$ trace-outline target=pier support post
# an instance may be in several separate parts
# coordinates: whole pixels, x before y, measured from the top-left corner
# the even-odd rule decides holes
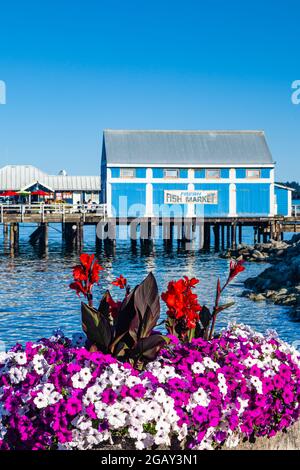
[[[70,249],[74,248],[77,236],[77,225],[73,224],[75,223],[70,223],[66,222],[65,224],[65,228],[64,232],[65,236],[65,240],[66,246]]]
[[[104,248],[106,252],[110,253],[115,252],[116,244],[116,220],[111,220],[110,222],[105,224],[104,227]]]
[[[80,250],[83,246],[84,237],[84,233],[83,228],[84,230],[84,224],[82,220],[76,223],[76,241],[77,249]]]
[[[10,247],[11,251],[13,251],[18,248],[19,242],[19,224],[17,223],[11,223],[10,226]]]
[[[7,240],[8,239],[9,231],[9,225],[6,223],[4,223],[3,226],[3,230],[4,240]]]
[[[152,223],[151,219],[149,219],[146,221],[141,222],[140,227],[140,238],[141,248],[147,250],[151,249],[152,243]]]
[[[258,236],[257,237],[258,243],[261,243],[261,238],[262,232],[261,231],[261,227],[258,227]]]
[[[221,229],[221,247],[224,252],[225,249],[225,227],[223,223],[222,222]]]
[[[204,221],[204,244],[203,248],[206,250],[210,250],[211,238],[211,226],[209,223],[205,223]]]
[[[102,233],[103,227],[98,224],[97,226],[96,224],[95,243],[96,252],[98,253],[101,251],[102,247],[102,238],[103,240]]]
[[[242,244],[242,238],[243,238],[242,236],[243,228],[242,224],[239,224],[238,236],[239,244]]]
[[[131,249],[134,254],[138,253],[137,252],[137,231],[138,225],[136,221],[132,221],[129,225],[129,233],[131,245]]]
[[[227,244],[227,248],[230,248],[231,246],[231,227],[232,226],[228,225],[226,227],[226,236]]]
[[[40,245],[42,248],[47,249],[48,245],[48,241],[49,231],[48,223],[42,222],[40,228],[40,235],[39,239]]]
[[[236,229],[237,229],[236,223],[233,223],[232,227],[231,228],[232,235],[231,240],[231,245],[233,249],[236,249],[237,243]]]
[[[65,224],[66,226],[65,222],[62,222],[61,225],[62,241],[65,241],[66,235],[66,229]]]
[[[169,250],[171,249],[173,244],[174,228],[174,222],[170,221],[172,220],[168,220],[163,222],[162,223],[162,233],[163,241],[165,248],[165,249]]]
[[[219,251],[220,247],[220,228],[219,224],[215,224],[213,227],[214,235],[214,241],[215,251]]]

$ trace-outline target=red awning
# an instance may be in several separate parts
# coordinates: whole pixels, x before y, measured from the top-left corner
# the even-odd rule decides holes
[[[0,195],[2,197],[9,197],[18,196],[18,193],[14,191],[6,191],[2,193]]]
[[[36,196],[46,196],[50,194],[51,193],[41,190],[36,190],[38,191],[33,191],[31,194],[31,195]]]

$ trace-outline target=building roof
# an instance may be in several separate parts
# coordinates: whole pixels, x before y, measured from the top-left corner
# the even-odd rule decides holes
[[[8,165],[0,169],[0,191],[11,190],[16,190],[25,189],[36,182],[38,182],[56,191],[100,191],[100,176],[87,176],[49,175],[35,167],[30,165]]]
[[[108,165],[118,164],[123,165],[147,165],[170,164],[179,166],[190,165],[246,165],[273,165],[274,163],[263,131],[179,131],[145,130],[104,130],[103,148]]]
[[[284,184],[280,183],[275,183],[275,186],[279,188],[295,192],[296,191],[295,189],[288,186]]]

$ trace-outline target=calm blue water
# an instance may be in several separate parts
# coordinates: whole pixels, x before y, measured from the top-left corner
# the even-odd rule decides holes
[[[41,337],[51,334],[54,329],[61,328],[68,334],[80,331],[80,300],[68,286],[71,280],[71,267],[79,261],[77,253],[67,253],[62,246],[58,224],[49,231],[49,249],[47,254],[41,255],[37,249],[28,244],[28,237],[34,228],[21,227],[20,251],[18,256],[12,257],[3,240],[2,227],[0,233],[0,339],[7,347],[18,341],[36,340]],[[211,305],[215,294],[215,286],[218,275],[225,280],[228,269],[228,261],[220,259],[217,254],[210,254],[193,251],[188,252],[177,249],[177,242],[174,240],[173,251],[166,253],[162,242],[155,242],[154,254],[141,254],[139,243],[136,252],[132,252],[130,242],[118,241],[115,254],[109,256],[101,252],[98,257],[104,269],[100,286],[95,288],[95,297],[100,298],[101,293],[108,287],[113,279],[121,273],[128,278],[130,285],[134,286],[151,271],[155,274],[161,291],[166,288],[168,281],[185,275],[198,277],[201,281],[197,289],[201,303]],[[218,326],[225,326],[228,320],[236,320],[250,325],[262,332],[269,328],[276,329],[282,338],[291,342],[299,338],[300,324],[291,322],[287,313],[288,309],[268,303],[255,303],[240,296],[243,290],[243,280],[260,272],[267,265],[248,264],[246,271],[230,285],[224,296],[224,302],[235,301],[235,306],[220,316]],[[85,227],[85,244],[84,251],[91,253],[95,252],[95,227]],[[113,286],[112,291],[115,297],[120,296],[120,290]],[[244,240],[252,242],[252,230]],[[164,313],[162,308],[162,318]]]

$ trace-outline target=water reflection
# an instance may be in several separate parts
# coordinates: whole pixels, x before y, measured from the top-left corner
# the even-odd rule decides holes
[[[63,328],[68,335],[80,329],[80,301],[68,287],[71,277],[71,268],[78,260],[78,254],[62,245],[60,233],[53,229],[49,234],[49,246],[46,252],[35,246],[28,245],[28,237],[32,230],[21,226],[19,252],[11,256],[1,233],[0,244],[0,339],[10,345],[18,341],[34,340],[52,333],[53,329]],[[115,277],[124,274],[132,287],[152,270],[155,275],[161,292],[166,286],[168,281],[185,275],[199,277],[201,281],[197,288],[201,303],[212,304],[215,294],[216,277],[226,278],[228,267],[228,261],[219,258],[216,254],[200,251],[187,251],[183,245],[174,240],[172,245],[155,240],[152,251],[147,245],[141,247],[139,241],[134,243],[121,239],[113,250],[98,246],[98,258],[105,270],[102,275],[101,284],[95,291],[98,298]],[[248,264],[247,269],[234,283],[230,285],[224,296],[224,302],[236,301],[235,305],[220,317],[219,326],[225,326],[228,321],[244,322],[261,331],[271,328],[276,329],[282,338],[291,342],[299,338],[299,324],[291,322],[287,313],[288,309],[265,302],[255,303],[240,296],[243,290],[243,280],[260,272],[267,265]],[[85,242],[84,251],[91,253],[95,251],[95,227],[85,227]],[[118,297],[122,293],[114,286],[112,290],[114,296]],[[249,241],[252,241],[252,232],[249,232]],[[165,311],[162,307],[162,318]]]

